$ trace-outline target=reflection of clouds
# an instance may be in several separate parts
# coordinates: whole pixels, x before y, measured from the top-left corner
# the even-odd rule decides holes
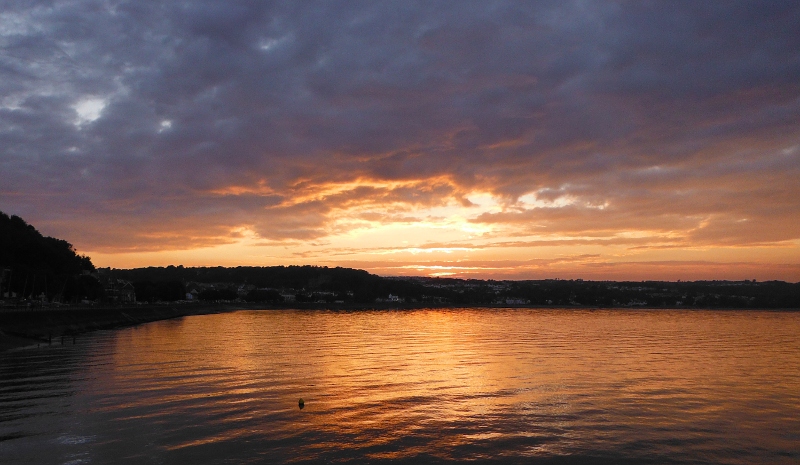
[[[335,312],[278,310],[237,312],[168,320],[88,336],[66,347],[12,352],[0,359],[4,431],[9,431],[3,451],[11,463],[40,463],[45,456],[67,461],[196,463],[214,457],[242,464],[262,460],[331,462],[397,460],[462,462],[465,457],[501,456],[509,461],[573,459],[577,461],[646,462],[665,456],[665,461],[691,462],[700,457],[750,456],[755,463],[793,454],[798,414],[798,369],[800,365],[800,320],[794,312],[730,312],[687,310],[492,309],[433,310]],[[298,398],[305,399],[305,409],[298,410]]]
[[[417,224],[417,233],[430,242],[464,239],[459,233],[534,241],[602,236],[616,241],[632,231],[653,239],[649,244],[630,242],[630,247],[737,247],[792,246],[797,258],[800,157],[798,148],[799,8],[794,4],[701,6],[647,4],[625,7],[565,2],[529,5],[513,3],[451,5],[339,5],[335,7],[228,2],[224,9],[210,2],[89,8],[79,2],[44,9],[20,4],[7,8],[0,29],[0,207],[90,252],[171,251],[238,243],[243,227],[270,243],[305,244]]]

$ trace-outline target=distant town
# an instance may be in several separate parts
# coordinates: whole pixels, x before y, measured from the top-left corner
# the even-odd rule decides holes
[[[96,286],[83,286],[84,295],[66,302],[62,296],[43,294],[22,296],[6,290],[3,295],[4,305],[122,305],[210,303],[260,303],[279,306],[290,306],[296,304],[393,304],[417,304],[435,306],[498,306],[595,307],[746,308],[800,308],[800,285],[778,281],[758,282],[754,280],[673,282],[652,281],[634,282],[567,280],[556,279],[513,281],[417,277],[382,277],[357,269],[309,266],[245,267],[195,267],[170,266],[130,269],[99,268],[83,275],[82,280],[96,282]]]

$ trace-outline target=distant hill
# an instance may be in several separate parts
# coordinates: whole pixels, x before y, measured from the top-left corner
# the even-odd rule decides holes
[[[290,302],[329,302],[362,303],[393,302],[390,294],[401,302],[437,305],[558,306],[697,308],[800,308],[800,283],[740,281],[663,282],[659,281],[624,282],[546,279],[542,280],[504,281],[469,279],[412,277],[381,277],[359,269],[305,266],[237,267],[190,267],[176,266],[113,270],[114,277],[132,281],[139,300],[180,300],[188,291],[197,290],[201,300],[223,300],[239,298],[248,301],[279,301],[288,294],[294,296]]]
[[[324,293],[332,299],[360,302],[372,302],[377,298],[386,297],[389,293],[412,295],[420,294],[424,287],[416,283],[386,279],[363,270],[339,267],[304,266],[237,267],[189,267],[177,266],[141,268],[124,270],[113,269],[114,278],[124,279],[133,282],[136,288],[137,299],[145,300],[143,289],[159,283],[170,283],[186,285],[193,283],[223,283],[231,286],[231,290],[243,284],[251,288],[292,289],[312,300],[314,294]],[[165,300],[171,300],[162,292],[160,297]]]
[[[19,297],[40,297],[43,293],[48,299],[73,300],[84,297],[80,295],[86,285],[94,285],[90,276],[83,277],[85,271],[90,272],[96,270],[89,257],[78,254],[70,243],[64,240],[43,235],[20,217],[0,212],[0,300],[13,297],[15,293]]]

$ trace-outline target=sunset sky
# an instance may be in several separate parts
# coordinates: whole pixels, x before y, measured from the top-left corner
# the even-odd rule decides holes
[[[765,279],[800,280],[800,2],[676,1],[566,1],[538,2],[454,1],[342,2],[10,0],[0,6],[0,211],[21,216],[44,234],[66,239],[98,266],[314,265],[362,268],[381,275],[420,275],[510,279],[571,278],[596,279]]]

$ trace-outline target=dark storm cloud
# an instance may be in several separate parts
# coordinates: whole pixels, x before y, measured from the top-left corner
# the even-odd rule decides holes
[[[734,245],[799,238],[798,213],[800,157],[800,6],[792,2],[290,2],[237,1],[142,2],[76,0],[44,2],[2,2],[0,28],[0,209],[52,227],[52,235],[67,230],[78,246],[125,250],[175,248],[183,231],[193,239],[188,247],[236,240],[237,225],[250,225],[266,239],[311,238],[331,233],[326,225],[337,206],[385,202],[433,205],[456,202],[466,205],[465,192],[484,189],[506,200],[507,211],[484,215],[476,221],[545,225],[549,231],[648,229],[665,232],[681,227],[686,238]],[[329,183],[401,182],[420,192],[358,190],[301,201],[295,195],[326,187]],[[568,195],[578,200],[566,209],[522,210],[512,207],[527,192],[549,201]],[[752,224],[775,224],[769,232]]]

